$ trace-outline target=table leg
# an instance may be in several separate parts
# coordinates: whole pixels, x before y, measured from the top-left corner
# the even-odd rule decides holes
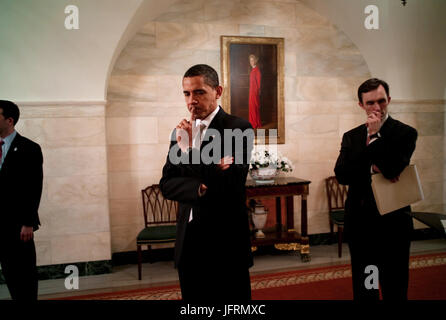
[[[280,233],[281,231],[282,233],[282,222],[281,205],[281,197],[276,197],[276,226],[277,230],[276,231]]]
[[[303,193],[301,201],[301,258],[303,262],[307,262],[311,260],[310,254],[309,239],[308,235],[307,214],[307,195]]]
[[[293,230],[294,230],[294,209],[293,196],[287,196],[286,199],[287,217],[287,225],[286,227],[288,231]]]

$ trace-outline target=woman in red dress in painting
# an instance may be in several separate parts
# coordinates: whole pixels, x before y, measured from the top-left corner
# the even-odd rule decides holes
[[[250,75],[249,98],[249,120],[251,124],[254,129],[259,128],[262,126],[260,118],[260,95],[261,75],[260,71],[257,65],[258,57],[253,54],[252,53],[249,57],[250,64],[252,68]]]

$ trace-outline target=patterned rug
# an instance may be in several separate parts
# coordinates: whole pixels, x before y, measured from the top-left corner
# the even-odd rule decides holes
[[[343,265],[273,273],[251,276],[252,296],[253,300],[348,300],[352,299],[351,269],[349,264]],[[446,300],[446,253],[433,254],[414,256],[410,258],[409,300],[433,299]],[[94,294],[63,298],[64,300],[173,300],[181,299],[180,285],[169,285],[171,286],[156,287],[98,294]]]

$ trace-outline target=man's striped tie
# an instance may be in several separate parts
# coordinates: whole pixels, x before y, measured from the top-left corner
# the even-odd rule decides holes
[[[0,142],[0,166],[2,163],[2,147],[4,143],[4,142],[2,139]]]

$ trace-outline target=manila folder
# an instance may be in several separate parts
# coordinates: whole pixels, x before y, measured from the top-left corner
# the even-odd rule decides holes
[[[394,211],[424,199],[424,196],[417,170],[415,165],[408,165],[399,176],[399,181],[395,182],[392,182],[384,177],[381,173],[372,175],[372,187],[377,207],[381,215]]]

